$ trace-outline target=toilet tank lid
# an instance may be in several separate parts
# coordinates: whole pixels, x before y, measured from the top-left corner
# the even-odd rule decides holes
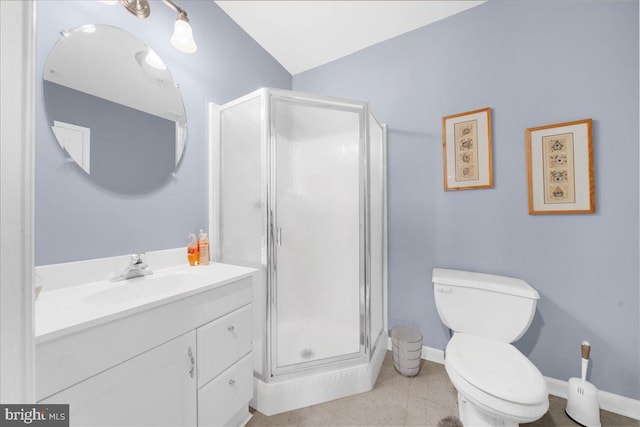
[[[540,299],[539,293],[525,281],[520,279],[503,276],[458,270],[435,268],[432,275],[432,280],[434,284],[483,289],[495,292],[513,295],[533,299]]]

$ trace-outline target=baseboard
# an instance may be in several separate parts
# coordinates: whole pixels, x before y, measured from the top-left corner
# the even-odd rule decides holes
[[[442,350],[426,346],[422,346],[422,352],[421,359],[430,361],[441,364],[444,364],[444,351]],[[391,338],[388,338],[387,345],[387,350],[392,351],[392,343]]]
[[[601,409],[628,417],[640,420],[640,400],[634,399],[608,392],[599,390],[598,395]],[[549,394],[566,399],[567,398],[568,382],[550,377],[545,377]],[[422,349],[422,359],[437,363],[444,364],[444,351],[439,349],[423,346]],[[393,350],[390,337],[388,340],[388,350]]]

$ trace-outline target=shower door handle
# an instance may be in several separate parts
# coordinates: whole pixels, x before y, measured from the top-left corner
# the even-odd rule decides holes
[[[275,227],[273,219],[274,214],[271,210],[269,217],[269,235],[270,239],[269,246],[270,251],[269,258],[269,262],[273,272],[275,273],[277,271],[276,248],[278,246],[276,233],[274,229]]]
[[[277,227],[276,244],[277,246],[281,246],[282,244],[282,229],[281,227]]]

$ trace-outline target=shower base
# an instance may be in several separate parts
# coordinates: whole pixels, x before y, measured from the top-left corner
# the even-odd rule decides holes
[[[379,342],[370,361],[360,364],[342,368],[337,368],[323,372],[310,374],[291,379],[266,382],[254,377],[254,397],[250,403],[251,407],[268,416],[317,404],[371,390],[375,383],[387,350],[385,346]]]

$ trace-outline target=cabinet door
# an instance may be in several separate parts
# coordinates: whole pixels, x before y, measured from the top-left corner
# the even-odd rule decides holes
[[[196,345],[196,335],[194,331],[170,341],[39,402],[40,403],[70,403],[70,426],[195,426],[197,422],[197,394],[195,365]]]

